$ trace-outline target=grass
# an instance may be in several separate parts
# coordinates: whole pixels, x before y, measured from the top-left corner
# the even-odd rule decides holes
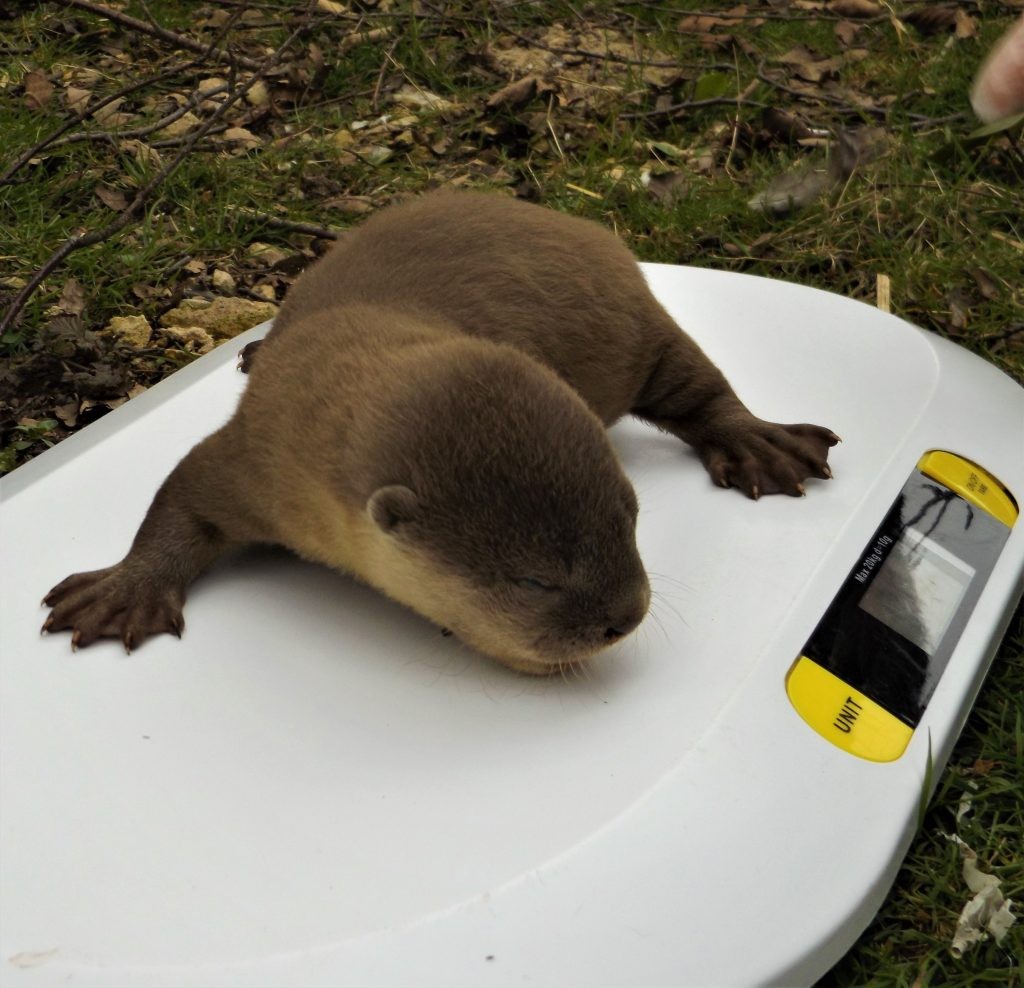
[[[700,31],[679,23],[691,11],[730,5],[675,3],[420,3],[415,17],[406,1],[350,4],[355,18],[322,16],[288,70],[268,80],[272,96],[269,112],[243,104],[231,121],[247,126],[256,142],[249,150],[203,141],[146,206],[143,216],[105,243],[69,255],[0,339],[0,470],[12,468],[77,428],[55,418],[54,408],[79,403],[79,425],[122,398],[133,382],[146,386],[194,356],[160,334],[149,348],[132,349],[103,334],[73,345],[49,314],[70,277],[84,288],[85,308],[77,318],[90,334],[115,316],[140,312],[154,323],[180,296],[212,294],[216,267],[235,276],[240,294],[271,291],[281,298],[295,272],[252,259],[254,241],[272,244],[301,263],[322,250],[325,241],[280,228],[276,220],[342,228],[357,220],[352,202],[371,208],[444,181],[518,193],[615,228],[642,259],[697,264],[789,279],[873,303],[879,275],[888,275],[894,312],[954,340],[1024,381],[1021,271],[1024,264],[1024,153],[1020,128],[974,141],[967,102],[969,81],[986,49],[1010,22],[1017,7],[985,0],[962,6],[975,25],[967,37],[922,33],[899,18],[922,5],[894,0],[844,44],[829,10],[748,1],[749,17]],[[954,845],[944,836],[956,830],[1016,900],[1024,895],[1024,620],[1018,614],[948,765],[891,894],[872,925],[822,984],[831,985],[1021,985],[1021,925],[1001,945],[982,944],[957,961],[947,948],[966,894]],[[0,23],[0,122],[5,156],[13,156],[67,118],[63,87],[99,70],[94,100],[123,86],[130,78],[185,60],[171,45],[57,3],[23,4]],[[0,309],[67,236],[102,228],[115,214],[96,195],[97,186],[131,195],[161,166],[147,149],[160,143],[159,134],[142,139],[140,147],[118,138],[77,142],[41,151],[0,193]],[[763,105],[799,115],[815,131],[876,127],[882,129],[887,152],[790,217],[766,217],[747,208],[748,199],[794,165],[824,157],[824,149],[792,143],[763,119]],[[129,1],[126,12],[208,40],[215,28],[200,25],[241,9],[227,2]],[[228,35],[235,48],[257,58],[287,35],[298,5],[284,2],[254,4]],[[228,75],[224,66],[190,70],[128,97],[123,128],[154,122],[205,77]],[[544,79],[529,103],[487,110],[484,102],[510,80],[494,53],[529,51]],[[548,51],[551,25],[616,32],[631,63]],[[674,114],[635,115],[691,98],[702,79],[719,72],[749,103],[695,107]],[[86,412],[74,371],[84,361],[120,369]],[[778,59],[801,45],[819,59],[841,59],[820,84],[802,82],[793,66]],[[412,85],[458,104],[447,112],[399,107],[391,99],[401,85]],[[43,70],[56,89],[41,109],[27,106],[21,86],[32,70]],[[667,60],[679,65],[678,79],[653,87],[645,62]],[[644,175],[670,176],[678,195],[658,201],[643,183]],[[351,35],[386,27],[385,40],[350,44]],[[369,164],[367,149],[385,147],[390,157]],[[356,156],[338,146],[340,131],[353,138]],[[969,795],[973,809],[957,823],[957,807]],[[113,129],[87,120],[74,133]],[[372,124],[386,113],[406,126]],[[163,163],[175,148],[155,146]]]

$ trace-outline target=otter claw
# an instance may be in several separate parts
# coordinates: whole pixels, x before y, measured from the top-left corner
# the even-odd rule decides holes
[[[130,656],[133,642],[133,635],[130,630],[125,632],[122,640],[126,653]]]
[[[77,652],[81,638],[81,631],[76,628],[73,632],[71,639],[71,646],[73,652]]]

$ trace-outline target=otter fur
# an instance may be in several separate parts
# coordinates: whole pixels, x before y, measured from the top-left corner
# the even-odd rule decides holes
[[[585,660],[638,627],[647,610],[651,591],[635,542],[637,500],[604,429],[629,412],[681,438],[697,451],[714,482],[754,497],[770,493],[803,494],[805,477],[830,477],[826,454],[838,438],[821,426],[766,423],[748,412],[717,369],[653,298],[631,253],[609,232],[591,222],[495,195],[442,191],[383,210],[341,241],[297,280],[265,340],[242,358],[251,379],[232,420],[188,453],[159,489],[125,559],[110,568],[70,576],[48,593],[45,631],[71,630],[74,648],[113,635],[129,650],[150,634],[183,630],[182,609],[188,584],[223,552],[250,543],[274,543],[354,575],[507,665],[528,673],[549,673]]]

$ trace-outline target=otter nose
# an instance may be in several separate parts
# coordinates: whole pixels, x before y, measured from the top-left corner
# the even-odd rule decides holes
[[[614,626],[607,627],[604,633],[604,638],[608,643],[612,643],[624,637],[634,630],[641,622],[645,614],[645,610],[633,614],[629,616],[624,616],[615,622]]]

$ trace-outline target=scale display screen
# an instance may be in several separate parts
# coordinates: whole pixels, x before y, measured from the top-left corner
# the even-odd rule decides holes
[[[926,453],[903,487],[824,614],[787,677],[787,692],[801,716],[816,730],[837,745],[865,758],[882,761],[900,756],[922,716],[1017,518],[1015,505],[998,483],[970,462],[947,452]]]
[[[860,607],[898,634],[930,655],[935,653],[977,570],[944,549],[936,542],[914,528],[907,528],[902,539],[893,547],[885,563],[860,600]]]

